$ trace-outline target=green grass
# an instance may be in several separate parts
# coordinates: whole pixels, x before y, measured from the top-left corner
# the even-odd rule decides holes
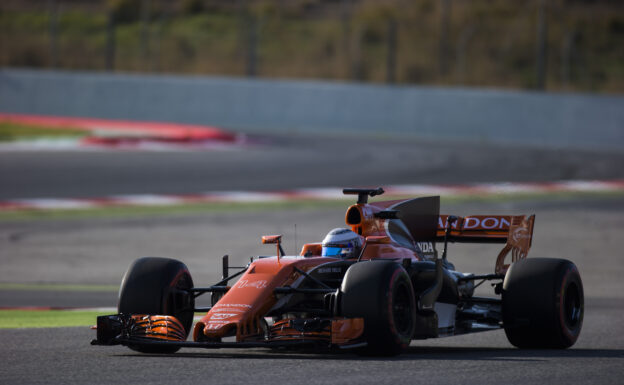
[[[120,289],[118,285],[99,285],[77,284],[66,284],[20,283],[0,283],[0,291],[67,291],[110,292],[115,292]]]
[[[93,311],[54,310],[0,310],[0,329],[29,328],[73,327],[82,326],[91,326],[96,324],[97,316],[109,314],[107,312]]]
[[[19,124],[8,122],[0,122],[0,142],[14,141],[19,140],[46,139],[56,139],[79,138],[86,135],[88,131],[70,128],[44,128],[36,126]]]

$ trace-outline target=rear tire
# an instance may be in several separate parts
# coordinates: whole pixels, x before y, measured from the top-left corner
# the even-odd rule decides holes
[[[364,318],[364,337],[367,347],[360,352],[369,355],[395,355],[400,353],[408,347],[415,330],[416,309],[414,292],[409,276],[403,267],[392,261],[372,261],[353,264],[346,272],[341,288],[341,309],[344,316],[352,318]]]
[[[173,259],[149,257],[145,257],[136,260],[130,267],[123,278],[119,294],[118,312],[125,314],[168,315],[173,316],[179,320],[184,327],[187,337],[191,329],[194,313],[194,297],[189,291],[194,285],[188,269],[184,263]],[[132,349],[145,353],[173,353],[180,348],[162,347],[128,346]]]
[[[573,345],[579,337],[582,326],[584,307],[584,298],[582,282],[577,268],[572,262],[562,259],[537,258],[521,260],[512,264],[507,272],[503,285],[502,299],[503,323],[506,335],[510,343],[519,348],[545,348],[564,349]]]

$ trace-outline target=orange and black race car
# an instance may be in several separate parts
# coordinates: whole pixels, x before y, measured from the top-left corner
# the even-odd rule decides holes
[[[280,235],[262,236],[263,243],[276,244],[276,256],[256,257],[245,267],[230,276],[227,256],[223,257],[223,279],[210,287],[195,287],[187,267],[180,261],[163,258],[140,258],[132,264],[123,279],[119,295],[118,314],[98,317],[96,345],[124,345],[143,353],[172,353],[183,347],[207,348],[264,347],[307,347],[353,349],[358,353],[389,355],[398,354],[408,346],[411,340],[451,336],[503,328],[511,344],[521,348],[569,348],[577,340],[582,326],[584,306],[583,286],[578,270],[572,262],[562,259],[526,258],[531,244],[534,216],[479,215],[462,217],[439,214],[439,196],[368,203],[368,198],[383,194],[383,188],[373,189],[344,189],[343,193],[358,195],[358,202],[347,209],[345,220],[348,228],[332,230],[321,243],[305,244],[299,256],[284,256]],[[458,272],[447,260],[447,242],[503,243],[504,247],[497,257],[493,273],[477,275]],[[492,283],[493,295],[489,297],[474,296],[475,287],[487,281]],[[195,307],[195,298],[206,293],[211,293],[211,308]],[[194,314],[207,313],[193,325]],[[440,256],[436,246],[441,244],[443,248]]]

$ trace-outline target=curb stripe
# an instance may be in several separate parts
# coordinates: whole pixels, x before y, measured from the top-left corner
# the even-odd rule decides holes
[[[0,148],[7,150],[37,150],[42,148],[47,149],[65,150],[70,149],[127,149],[157,151],[170,150],[191,150],[227,149],[248,144],[247,135],[234,133],[212,126],[160,122],[119,120],[84,118],[35,115],[14,114],[0,112],[0,123],[5,122],[36,126],[40,128],[51,130],[66,128],[85,131],[86,136],[74,139],[47,139],[16,141],[1,144]]]
[[[63,209],[67,210],[119,206],[167,206],[194,203],[240,203],[275,202],[305,200],[328,200],[351,199],[353,197],[342,195],[342,188],[308,188],[291,190],[266,192],[236,191],[212,192],[192,195],[169,195],[147,194],[125,195],[84,199],[43,198],[0,201],[0,211],[40,210]],[[405,195],[420,196],[429,195],[452,196],[485,196],[524,193],[531,194],[562,192],[624,192],[624,180],[614,180],[610,181],[567,181],[543,183],[492,183],[461,185],[395,185],[383,187],[387,195]]]
[[[39,126],[43,128],[56,129],[66,127],[93,132],[103,132],[109,135],[113,134],[132,135],[148,135],[165,139],[178,140],[202,140],[213,139],[230,141],[234,140],[234,135],[218,128],[211,126],[171,123],[136,121],[68,117],[36,115],[31,115],[4,113],[0,112],[0,121]]]

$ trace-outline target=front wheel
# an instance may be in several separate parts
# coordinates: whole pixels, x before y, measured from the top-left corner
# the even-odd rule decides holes
[[[512,263],[506,275],[503,284],[502,300],[503,322],[506,335],[511,344],[520,348],[547,348],[564,349],[573,345],[579,337],[583,321],[584,305],[583,285],[578,270],[574,264],[568,260],[543,258],[531,258]]]
[[[137,260],[130,266],[123,279],[119,293],[118,312],[126,314],[167,315],[173,316],[178,319],[183,326],[187,337],[191,329],[194,313],[194,298],[190,290],[194,285],[189,271],[185,264],[177,260],[165,258],[145,257]],[[129,346],[135,350],[146,353],[173,353],[180,348],[163,347]]]
[[[415,330],[415,323],[416,313],[415,298],[410,278],[403,267],[393,261],[370,261],[353,264],[347,271],[341,286],[341,309],[344,316],[353,318],[360,317],[364,319],[364,337],[368,345],[362,352],[366,354],[381,355],[397,355],[408,347]]]

